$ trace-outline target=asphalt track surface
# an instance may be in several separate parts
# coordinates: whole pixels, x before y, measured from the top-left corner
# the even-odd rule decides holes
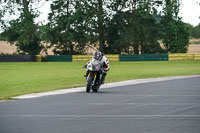
[[[200,77],[191,77],[193,78],[188,78],[165,81],[151,83],[147,83],[102,89],[99,93],[90,93],[80,92],[36,98],[12,101],[0,102],[0,133],[200,133]]]

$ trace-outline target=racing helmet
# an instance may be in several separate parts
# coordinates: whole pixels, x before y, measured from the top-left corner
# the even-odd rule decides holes
[[[102,58],[102,53],[100,51],[96,51],[94,54],[94,59],[99,60],[99,62]]]

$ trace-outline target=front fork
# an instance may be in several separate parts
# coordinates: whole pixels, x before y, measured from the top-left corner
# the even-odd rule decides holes
[[[96,80],[97,74],[96,72],[94,75],[94,77],[91,72],[87,72],[89,73],[85,76],[87,77],[86,80],[86,85],[88,82],[88,80],[90,76],[93,76],[92,85],[93,87],[94,85]]]

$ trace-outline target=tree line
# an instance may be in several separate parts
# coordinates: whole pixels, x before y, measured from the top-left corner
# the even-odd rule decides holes
[[[188,24],[189,32],[191,37],[194,38],[200,38],[200,22],[198,25],[193,27],[192,25]]]
[[[189,37],[192,28],[187,24],[185,24],[179,16],[179,11],[182,0],[86,0],[53,0],[51,4],[50,12],[48,16],[48,23],[42,26],[34,21],[39,15],[37,5],[41,5],[48,0],[0,0],[1,7],[0,18],[1,27],[4,31],[1,35],[4,39],[11,43],[15,43],[19,51],[23,54],[29,54],[33,55],[38,54],[43,50],[53,46],[55,54],[84,54],[88,51],[84,50],[88,46],[96,47],[102,52],[108,54],[119,54],[123,53],[134,54],[165,53],[163,52],[178,53],[182,53],[187,52],[187,48],[189,41]],[[3,19],[6,16],[12,15],[10,14],[18,15],[19,17],[10,21]],[[44,47],[41,43],[42,41],[49,42],[52,46]],[[161,48],[160,42],[161,40],[165,48]]]

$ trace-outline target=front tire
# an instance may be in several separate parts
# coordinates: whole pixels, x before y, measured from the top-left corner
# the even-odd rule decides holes
[[[92,87],[92,77],[88,77],[87,81],[86,92],[89,93]]]

